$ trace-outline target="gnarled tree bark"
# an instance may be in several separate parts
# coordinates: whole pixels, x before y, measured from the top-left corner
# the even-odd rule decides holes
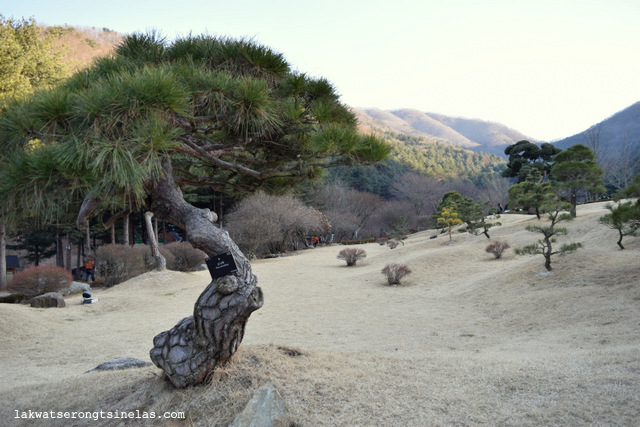
[[[247,321],[251,313],[263,305],[263,295],[251,270],[250,263],[225,231],[214,226],[216,215],[207,209],[199,209],[186,202],[173,178],[170,164],[166,164],[161,178],[149,184],[148,190],[151,197],[150,210],[159,218],[173,223],[185,230],[190,243],[210,256],[231,251],[237,266],[237,272],[212,281],[196,301],[193,316],[184,318],[170,330],[159,334],[153,339],[154,346],[149,355],[155,365],[164,370],[166,378],[175,386],[181,388],[200,383],[206,380],[216,367],[225,362],[233,355],[242,340]]]
[[[159,249],[159,245],[156,237],[157,235],[153,228],[152,224],[151,219],[154,215],[153,213],[148,211],[149,212],[145,212],[145,226],[146,228],[152,255],[155,260],[156,264],[156,268],[158,271],[162,271],[166,269],[166,260],[164,256],[160,253]]]

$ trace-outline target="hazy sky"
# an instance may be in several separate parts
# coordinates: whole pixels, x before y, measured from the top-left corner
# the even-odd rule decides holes
[[[41,24],[107,28],[122,33],[143,32],[154,29],[171,38],[192,33],[251,38],[284,54],[295,69],[313,76],[322,76],[332,82],[346,104],[356,107],[372,107],[384,109],[411,108],[423,111],[499,122],[538,140],[560,139],[579,132],[640,100],[640,1],[634,0],[319,0],[312,1],[276,0],[211,0],[207,1],[123,0],[0,0],[0,14],[12,18],[33,17]]]

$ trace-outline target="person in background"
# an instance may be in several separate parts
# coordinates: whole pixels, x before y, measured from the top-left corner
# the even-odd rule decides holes
[[[89,280],[90,275],[93,281],[95,281],[95,261],[93,258],[89,257],[85,259],[84,265],[84,269],[86,276],[86,281],[88,284]]]

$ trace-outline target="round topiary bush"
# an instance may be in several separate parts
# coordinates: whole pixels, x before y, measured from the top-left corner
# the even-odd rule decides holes
[[[142,253],[133,247],[126,245],[118,245],[110,244],[101,246],[96,251],[96,273],[105,279],[105,286],[110,287],[147,272],[147,267]]]
[[[160,251],[167,260],[167,269],[171,270],[187,272],[191,271],[195,271],[204,263],[207,256],[203,251],[195,248],[188,242],[174,242],[160,247]]]
[[[346,260],[347,266],[354,266],[358,260],[360,260],[366,257],[366,253],[363,249],[357,248],[345,248],[338,253],[337,259]]]
[[[484,250],[488,253],[492,253],[495,257],[496,259],[500,259],[501,258],[503,253],[506,249],[510,248],[510,245],[506,242],[499,241],[495,241],[487,246]]]
[[[381,273],[385,275],[387,279],[389,285],[395,285],[400,284],[400,280],[405,276],[411,273],[413,271],[406,265],[402,264],[390,263],[385,266],[381,272]]]
[[[21,294],[28,298],[32,298],[36,296],[51,292],[58,292],[69,287],[73,280],[71,273],[65,269],[55,266],[36,266],[28,269],[13,276],[7,287],[12,293]]]

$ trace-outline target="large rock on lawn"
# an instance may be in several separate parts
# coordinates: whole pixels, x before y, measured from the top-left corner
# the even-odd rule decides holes
[[[66,303],[61,293],[55,292],[52,292],[37,296],[31,299],[31,307],[40,308],[45,308],[56,307],[60,308],[62,307],[66,307]]]

